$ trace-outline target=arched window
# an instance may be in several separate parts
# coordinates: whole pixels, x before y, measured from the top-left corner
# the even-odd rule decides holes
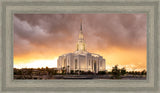
[[[101,66],[102,68],[103,61],[101,61]]]
[[[66,65],[66,57],[64,60],[64,68]]]
[[[77,69],[77,59],[75,59],[75,69]]]
[[[96,65],[96,61],[94,61],[94,71],[96,74],[96,68],[97,70]]]

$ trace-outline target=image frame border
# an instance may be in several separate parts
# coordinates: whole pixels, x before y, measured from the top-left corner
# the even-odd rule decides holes
[[[142,87],[138,88],[134,87],[132,89],[128,89],[127,87],[120,88],[120,87],[116,89],[115,88],[111,88],[109,89],[103,90],[102,87],[94,88],[90,88],[88,87],[84,88],[75,89],[75,87],[67,87],[62,89],[64,90],[59,89],[54,92],[58,92],[65,91],[81,91],[79,90],[90,91],[95,92],[97,90],[102,92],[107,91],[142,91],[146,90],[155,91],[159,91],[158,88],[159,90],[158,84],[157,84],[159,80],[158,75],[159,75],[158,68],[159,64],[158,63],[158,51],[159,49],[158,44],[159,38],[158,23],[159,25],[157,18],[158,20],[159,14],[159,1],[155,1],[157,2],[146,2],[150,5],[154,6],[154,12],[155,10],[154,19],[154,40],[154,68],[154,86],[150,87]],[[14,87],[7,87],[6,83],[7,81],[6,72],[6,68],[5,68],[7,64],[5,64],[5,59],[7,55],[6,54],[6,46],[5,46],[7,42],[6,34],[7,34],[5,30],[6,30],[6,25],[3,24],[6,24],[6,18],[4,18],[6,13],[6,9],[7,5],[15,4],[16,5],[22,5],[22,6],[27,4],[27,3],[32,6],[33,4],[38,5],[44,2],[37,2],[37,1],[35,2],[2,2],[2,21],[1,25],[2,30],[1,35],[2,36],[1,40],[1,48],[2,52],[1,57],[1,73],[2,77],[0,78],[1,84],[1,88],[2,92],[11,91],[16,92],[17,90],[20,91],[20,88]],[[88,2],[88,0],[86,4],[86,2],[56,2],[56,1],[52,3],[60,5],[58,6],[62,6],[65,4],[68,6],[72,5],[72,4],[76,6],[80,6],[81,4],[92,5],[92,3],[101,4],[112,3],[113,5],[113,2],[98,2],[100,3],[94,2]],[[21,92],[22,91],[24,91],[24,92],[29,90],[32,91],[37,91],[37,88],[39,91],[39,87],[35,87],[31,88],[30,87],[26,88],[22,88]],[[134,6],[134,4],[136,5],[143,6],[144,4],[144,2],[130,2],[129,5]],[[40,91],[45,90],[42,92],[47,91],[55,91],[53,90],[48,89],[50,88],[45,87],[45,89],[43,89]],[[121,2],[121,6],[128,5],[128,3],[127,2],[123,2],[122,4]],[[18,12],[19,11],[12,11],[11,15],[13,16],[13,14]],[[147,72],[148,70],[148,65],[150,65],[148,61],[147,63]],[[120,4],[120,2],[115,2],[115,4]],[[147,51],[148,49],[149,43],[147,43]],[[19,81],[15,80],[14,82],[21,82],[21,80]],[[111,82],[120,82],[116,80],[114,81]],[[147,12],[147,20],[148,18],[149,12],[148,14]],[[13,30],[11,36],[13,38]],[[10,47],[13,45],[13,39],[12,40],[12,44]],[[45,2],[46,3],[51,4],[50,2]],[[13,64],[8,64],[11,66],[13,66]],[[13,46],[12,48],[12,54],[13,52]],[[148,41],[149,38],[147,38],[147,41]],[[11,18],[13,21],[13,17]],[[13,59],[13,55],[11,58]],[[12,74],[13,77],[13,73],[9,73]],[[129,81],[125,81],[123,82],[127,82]],[[133,11],[129,12],[132,13]],[[148,57],[148,55],[147,54],[147,59]],[[34,82],[33,80],[30,81]],[[38,81],[35,82],[39,82],[39,79]],[[19,13],[23,13],[21,12],[19,12]],[[13,24],[13,22],[10,23]],[[11,28],[12,30],[14,29],[12,28]],[[41,11],[40,9],[39,11]],[[88,13],[87,11],[86,13]],[[122,11],[121,13],[123,13]],[[148,22],[148,20],[146,21]],[[148,27],[148,23],[147,24]],[[62,82],[64,82],[63,80]],[[101,91],[102,89],[103,91]],[[148,77],[148,74],[147,75]],[[148,53],[148,51],[147,52]]]

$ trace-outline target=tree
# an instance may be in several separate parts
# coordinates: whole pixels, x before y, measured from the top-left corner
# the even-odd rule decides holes
[[[146,75],[146,70],[143,70],[141,73],[141,75]]]
[[[94,73],[89,70],[88,70],[86,74],[89,75],[93,75]]]
[[[71,74],[72,74],[73,76],[74,72],[72,69],[70,73]]]
[[[118,69],[118,65],[115,65],[112,69],[112,77],[110,78],[115,79],[119,79],[120,77],[120,69]]]
[[[66,72],[66,70],[64,66],[62,69],[62,74],[65,74]]]
[[[46,70],[48,70],[49,69],[46,65]]]
[[[126,69],[123,67],[121,70],[121,75],[125,75],[126,73]]]
[[[52,73],[53,75],[57,75],[58,70],[53,69]]]

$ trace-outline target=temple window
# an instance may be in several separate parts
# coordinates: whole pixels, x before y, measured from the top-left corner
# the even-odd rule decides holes
[[[77,69],[77,59],[75,59],[75,69]]]

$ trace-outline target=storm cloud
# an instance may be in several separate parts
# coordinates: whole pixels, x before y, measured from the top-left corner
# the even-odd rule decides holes
[[[114,46],[118,47],[137,48],[145,48],[146,46],[146,15],[144,14],[15,14],[14,19],[15,46],[16,45],[21,43],[23,45],[18,47],[29,47],[28,44],[32,45],[33,46],[43,46],[51,48],[67,49],[72,49],[76,42],[80,27],[80,21],[82,18],[83,24],[83,30],[87,44],[87,47],[93,49],[104,48],[108,48]]]

